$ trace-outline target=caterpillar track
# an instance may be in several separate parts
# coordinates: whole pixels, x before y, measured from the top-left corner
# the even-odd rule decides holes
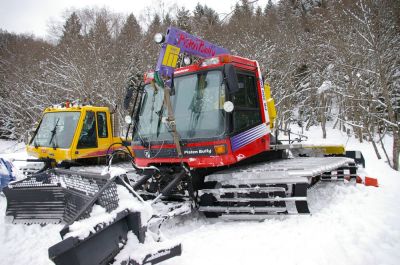
[[[205,180],[205,185],[207,188],[199,191],[199,211],[203,212],[207,217],[217,217],[235,220],[248,219],[261,220],[270,215],[283,214],[310,214],[307,201],[307,188],[319,181],[328,181],[349,179],[356,177],[357,167],[353,159],[344,157],[299,157],[292,159],[287,159],[226,170],[207,176]]]

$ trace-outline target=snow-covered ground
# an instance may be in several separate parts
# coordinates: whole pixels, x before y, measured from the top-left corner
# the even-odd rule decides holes
[[[328,139],[321,139],[321,128],[314,127],[307,133],[310,143],[345,144],[347,150],[361,150],[366,159],[366,174],[379,180],[379,188],[360,185],[339,183],[319,183],[309,190],[309,204],[312,216],[290,216],[272,217],[262,222],[230,222],[207,219],[196,213],[172,220],[164,225],[162,232],[166,237],[182,242],[183,250],[182,256],[165,261],[164,265],[231,264],[356,264],[364,265],[375,264],[395,265],[400,263],[400,200],[398,193],[400,186],[400,173],[392,170],[383,159],[378,161],[371,145],[367,143],[360,144],[356,139],[347,137],[347,135],[336,130],[328,130]],[[61,240],[58,233],[62,225],[49,225],[42,227],[38,225],[14,225],[5,220],[4,215],[6,204],[6,199],[0,195],[0,264],[52,264],[48,259],[47,248]],[[0,157],[14,157],[18,158],[26,156],[21,146],[10,142],[0,141]],[[388,151],[392,149],[388,140]]]

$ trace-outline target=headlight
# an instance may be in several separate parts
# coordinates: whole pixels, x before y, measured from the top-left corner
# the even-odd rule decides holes
[[[164,42],[165,40],[165,39],[164,35],[160,33],[156,33],[154,36],[154,41],[158,44],[160,44]]]

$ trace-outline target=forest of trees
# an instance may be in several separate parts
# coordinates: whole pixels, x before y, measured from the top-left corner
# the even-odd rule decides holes
[[[327,121],[332,121],[333,127],[355,135],[361,141],[370,141],[374,146],[382,144],[382,137],[388,134],[393,137],[393,150],[387,150],[386,157],[393,157],[390,161],[392,167],[398,167],[400,147],[400,0],[281,0],[276,6],[270,1],[263,8],[247,0],[238,1],[231,13],[223,16],[208,6],[198,4],[193,11],[182,7],[166,8],[162,0],[159,7],[148,11],[148,23],[143,23],[144,17],[136,18],[133,14],[126,16],[103,9],[89,9],[75,10],[69,13],[62,27],[55,27],[58,40],[50,42],[30,36],[12,34],[0,29],[0,138],[23,140],[38,120],[44,108],[69,99],[87,100],[97,105],[122,106],[126,82],[133,76],[141,75],[155,66],[160,47],[153,42],[154,33],[164,32],[168,26],[173,25],[229,49],[234,54],[257,60],[262,68],[265,79],[270,83],[278,112],[279,126],[287,129],[294,121],[307,130],[310,126],[320,124],[324,135]],[[121,117],[126,114],[120,106],[117,110]]]

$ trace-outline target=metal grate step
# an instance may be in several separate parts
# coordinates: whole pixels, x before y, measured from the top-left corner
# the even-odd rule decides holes
[[[260,213],[273,213],[286,212],[286,207],[233,207],[213,206],[200,206],[198,210],[204,212],[225,213],[249,213],[253,214]]]

